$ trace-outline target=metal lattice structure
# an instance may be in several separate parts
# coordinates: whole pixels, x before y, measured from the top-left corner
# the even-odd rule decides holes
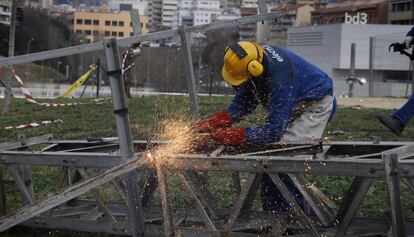
[[[117,141],[53,141],[49,135],[0,144],[0,164],[9,170],[21,195],[22,207],[15,212],[5,214],[6,206],[1,205],[0,232],[17,225],[23,225],[42,228],[54,228],[137,236],[249,236],[266,235],[279,236],[287,230],[299,236],[356,236],[379,235],[406,236],[412,225],[405,222],[400,195],[400,180],[406,181],[410,188],[414,190],[414,164],[411,159],[414,155],[414,144],[386,142],[381,143],[365,142],[332,142],[312,144],[275,144],[264,147],[250,147],[244,151],[237,151],[227,147],[218,147],[212,150],[203,150],[193,154],[174,154],[163,160],[148,157],[146,150],[160,142],[133,141],[130,126],[119,57],[118,46],[132,45],[140,42],[173,37],[179,33],[186,58],[186,77],[193,115],[198,111],[189,39],[189,34],[276,18],[279,13],[270,13],[229,21],[154,33],[117,40],[113,39],[103,42],[2,59],[0,66],[16,64],[100,50],[105,50],[112,93],[112,98],[118,137]],[[383,178],[388,186],[391,210],[390,220],[356,218],[356,212],[375,178]],[[262,174],[268,174],[283,195],[291,204],[291,211],[287,213],[268,213],[253,205]],[[355,178],[339,207],[322,192],[305,179],[307,174],[316,175],[350,176]],[[36,185],[32,177],[33,166],[59,167],[61,175],[60,182],[64,188],[58,187],[54,194],[37,200],[43,194],[35,193]],[[223,172],[231,176],[235,202],[229,207],[224,206],[210,189],[210,174]],[[309,215],[300,208],[279,177],[280,172],[289,175],[314,211],[314,215]],[[173,206],[168,178],[173,173],[193,205],[182,207]],[[100,190],[109,185],[116,197],[108,197]],[[153,202],[155,193],[159,194],[159,205]],[[2,197],[4,202],[4,186],[0,185]],[[35,153],[32,147],[44,147]],[[71,171],[76,171],[75,177],[71,177]]]
[[[92,232],[101,232],[124,235],[133,235],[133,226],[129,218],[131,210],[143,215],[141,219],[135,220],[139,235],[154,236],[211,236],[215,235],[236,236],[279,236],[288,229],[299,236],[362,236],[377,235],[406,236],[413,224],[405,223],[400,195],[400,182],[404,180],[414,192],[413,166],[414,144],[401,142],[331,142],[312,144],[275,144],[264,147],[250,147],[238,152],[229,147],[219,147],[208,154],[179,154],[161,160],[148,158],[146,152],[149,147],[157,146],[158,142],[135,141],[133,145],[135,152],[134,158],[125,160],[116,152],[120,149],[118,141],[52,141],[50,135],[0,144],[1,163],[9,169],[21,194],[24,206],[16,212],[3,216],[0,220],[0,232],[18,224],[43,228],[58,228]],[[388,187],[391,211],[390,220],[357,218],[356,212],[375,178],[384,179]],[[62,179],[67,179],[67,187],[48,198],[36,201],[32,180],[27,171],[29,166],[61,167]],[[268,213],[253,205],[262,174],[268,174],[284,196],[292,204],[290,212]],[[305,175],[350,176],[354,179],[339,207],[316,187],[306,180]],[[209,187],[209,179],[207,173],[211,175],[231,172],[234,201],[232,207],[224,207],[219,199]],[[280,173],[287,173],[314,211],[312,215],[306,213],[300,208],[279,177]],[[182,188],[182,192],[192,201],[192,205],[185,207],[172,206],[170,183],[166,180],[173,173]],[[137,208],[131,207],[126,186],[132,172],[136,177],[134,190],[138,191]],[[118,195],[118,201],[105,198],[98,188],[108,183]],[[81,176],[79,181],[70,185],[70,170],[76,170]],[[30,146],[44,144],[41,152],[30,151]],[[153,201],[153,193],[159,193],[160,205]],[[89,198],[82,199],[84,193],[90,193]],[[88,177],[91,170],[97,173]]]

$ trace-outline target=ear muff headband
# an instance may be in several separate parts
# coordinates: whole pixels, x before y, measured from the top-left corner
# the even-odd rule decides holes
[[[248,54],[237,42],[233,42],[228,45],[228,49],[227,50],[230,48],[231,49],[235,52],[240,59],[241,59],[247,56]]]

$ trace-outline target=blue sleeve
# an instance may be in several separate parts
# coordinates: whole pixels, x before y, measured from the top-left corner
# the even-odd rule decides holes
[[[256,127],[247,129],[246,134],[247,139],[250,143],[257,144],[269,143],[278,141],[282,136],[284,134],[285,130],[289,123],[292,116],[294,105],[295,105],[294,96],[295,91],[293,86],[286,85],[280,87],[272,93],[270,100],[269,114],[267,120],[266,124]]]
[[[412,27],[412,29],[408,32],[406,36],[413,36],[414,38],[414,27]]]
[[[254,111],[258,104],[258,101],[254,94],[254,89],[250,83],[248,83],[238,88],[233,100],[231,104],[227,108],[232,117],[234,122],[238,122],[245,116],[249,114],[253,111]]]

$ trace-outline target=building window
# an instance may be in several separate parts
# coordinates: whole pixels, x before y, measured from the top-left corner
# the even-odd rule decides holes
[[[133,27],[132,22],[130,22],[130,27]]]
[[[76,24],[83,24],[83,19],[76,19]]]
[[[408,79],[409,80],[410,80],[408,76],[406,71],[385,71],[384,80],[385,82],[389,82],[406,83]]]
[[[94,29],[93,34],[94,36],[98,36],[99,35],[99,31],[95,30]]]
[[[111,36],[115,36],[116,37],[117,36],[117,32],[113,31],[111,34]]]
[[[144,28],[149,28],[148,22],[147,24],[146,22],[146,27]]]
[[[106,26],[110,26],[110,21],[108,20],[106,20],[105,23]]]
[[[82,34],[82,30],[76,30],[77,35],[78,34]]]
[[[124,26],[124,21],[119,21],[119,26],[122,27]]]
[[[86,30],[84,31],[86,35],[91,35],[92,34],[91,30]]]
[[[112,21],[112,26],[117,26],[118,24],[118,22],[116,21]]]
[[[87,43],[91,43],[91,39],[87,39]]]
[[[93,20],[93,25],[99,25],[100,21],[99,23],[99,20]]]
[[[85,19],[84,22],[85,25],[91,25],[92,23],[93,22],[89,19]]]
[[[397,20],[391,21],[391,24],[396,25],[408,25],[412,24],[410,20],[406,19],[408,20]]]
[[[143,28],[143,23],[141,21],[140,24],[141,28]]]
[[[391,11],[394,12],[402,12],[411,11],[412,7],[411,2],[399,2],[397,3],[392,3],[392,7]]]
[[[134,33],[132,32],[130,32],[130,36],[134,36]]]
[[[124,36],[124,32],[119,32],[118,35],[119,37],[123,37]]]
[[[110,31],[105,31],[104,34],[106,36],[110,36]]]
[[[70,19],[69,21],[68,19],[68,24],[71,25],[75,24],[74,23],[74,19]]]

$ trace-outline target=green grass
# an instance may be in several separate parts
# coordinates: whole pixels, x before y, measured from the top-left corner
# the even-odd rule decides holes
[[[67,139],[85,139],[90,136],[98,136],[107,137],[116,136],[115,122],[111,103],[101,104],[86,104],[73,107],[57,108],[43,108],[37,105],[27,103],[23,100],[14,99],[10,111],[7,115],[0,117],[0,142],[12,140],[19,133],[24,133],[28,137],[52,133],[55,138],[63,137]],[[336,115],[326,129],[326,135],[333,140],[355,140],[410,141],[414,136],[414,123],[409,124],[402,137],[397,137],[388,132],[377,120],[375,116],[380,113],[392,113],[392,111],[373,109],[338,108]],[[189,115],[189,107],[188,98],[175,96],[149,97],[135,98],[128,101],[130,118],[134,139],[147,139],[156,129],[158,121],[178,115]],[[378,179],[369,191],[358,214],[362,216],[379,217],[389,216],[388,202],[386,185]],[[341,198],[351,182],[351,177],[335,177],[319,176],[317,177],[309,177],[316,185],[336,202],[340,204]],[[33,167],[33,177],[36,189],[43,197],[53,192],[58,185],[58,168]],[[216,173],[211,177],[211,188],[223,206],[229,206],[234,200],[233,190],[228,172]],[[200,103],[201,117],[207,117],[215,112],[225,108],[227,104],[231,101],[231,97],[200,97]],[[3,130],[6,126],[23,124],[38,120],[63,119],[63,123],[22,130],[9,131]],[[173,193],[173,198],[175,205],[191,205],[190,201],[186,198],[176,176],[172,175],[170,180]],[[16,208],[20,198],[13,182],[6,170],[5,176],[9,207]],[[414,219],[414,201],[410,192],[407,187],[403,184],[403,196],[405,213],[410,219]],[[240,126],[246,126],[258,124],[264,120],[265,116],[264,110],[260,108],[256,112],[245,119]],[[58,232],[54,231],[47,232],[51,236],[72,236],[74,232]],[[43,102],[73,102],[75,101],[67,99],[45,100]],[[24,236],[9,232],[6,234],[2,232],[1,236]],[[87,99],[77,99],[75,102],[89,102]],[[344,135],[336,135],[336,131],[344,131]]]

